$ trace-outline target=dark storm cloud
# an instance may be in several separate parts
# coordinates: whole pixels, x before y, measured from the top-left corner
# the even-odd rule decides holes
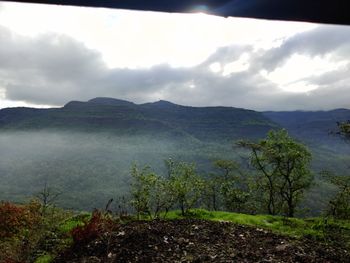
[[[210,55],[203,63],[191,68],[173,68],[168,65],[160,65],[145,69],[111,69],[107,67],[99,53],[84,46],[84,44],[64,35],[48,34],[33,38],[23,37],[13,34],[5,28],[0,27],[0,88],[5,89],[6,98],[10,100],[22,100],[37,104],[62,105],[71,100],[86,100],[99,96],[106,96],[130,100],[137,102],[145,102],[160,99],[165,99],[181,104],[199,106],[209,106],[220,105],[240,107],[263,110],[321,109],[326,108],[345,107],[350,99],[347,84],[342,80],[348,80],[349,66],[318,76],[313,76],[304,80],[309,83],[319,85],[319,89],[305,94],[289,93],[281,90],[273,83],[264,78],[259,72],[263,69],[272,70],[281,65],[292,55],[296,53],[312,56],[320,56],[331,53],[334,60],[343,59],[349,51],[350,29],[342,27],[323,26],[310,31],[296,35],[284,41],[280,47],[269,50],[253,52],[252,46],[232,46],[219,48],[215,53]],[[251,54],[248,70],[233,73],[223,77],[222,72],[215,73],[210,70],[210,65],[217,62],[223,65],[236,61],[244,53]]]

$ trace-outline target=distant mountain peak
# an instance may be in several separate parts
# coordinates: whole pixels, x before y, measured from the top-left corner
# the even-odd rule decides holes
[[[112,98],[106,97],[97,97],[93,99],[91,99],[87,102],[90,103],[103,105],[116,106],[121,106],[134,105],[134,103],[129,101]]]
[[[163,100],[159,100],[155,102],[146,103],[141,105],[153,106],[158,107],[176,107],[180,106],[180,105],[173,103],[169,101]]]
[[[154,104],[163,105],[177,105],[169,101],[163,100],[159,100],[155,102],[154,103]]]
[[[64,108],[69,108],[78,107],[83,105],[86,103],[79,101],[71,101],[67,103],[64,105]]]
[[[131,106],[136,105],[132,102],[129,102],[129,101],[112,98],[106,97],[96,97],[85,102],[81,101],[71,101],[64,105],[64,108],[72,108],[89,106],[93,105],[112,106]]]

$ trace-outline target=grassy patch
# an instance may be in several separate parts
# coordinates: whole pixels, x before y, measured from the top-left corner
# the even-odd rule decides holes
[[[306,237],[321,240],[327,240],[330,234],[341,231],[340,235],[343,235],[347,241],[350,237],[346,237],[350,232],[350,222],[329,219],[326,221],[322,218],[311,218],[307,219],[295,218],[288,218],[280,216],[262,215],[250,215],[237,213],[217,211],[209,211],[202,209],[191,210],[187,217],[201,219],[219,221],[226,221],[244,225],[257,227],[269,230],[275,233],[299,238],[302,237]],[[179,219],[184,218],[179,211],[172,211],[167,214],[167,219]]]
[[[62,233],[68,233],[74,229],[75,227],[84,225],[84,222],[88,221],[91,217],[91,214],[89,213],[83,213],[69,218],[67,219],[59,225],[59,231]]]
[[[41,256],[35,260],[35,263],[48,263],[52,262],[53,258],[51,255],[47,254]]]

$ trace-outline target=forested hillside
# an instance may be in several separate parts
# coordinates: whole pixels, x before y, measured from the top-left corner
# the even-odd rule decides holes
[[[314,213],[318,214],[325,205],[320,196],[327,198],[332,196],[334,189],[332,185],[319,179],[318,173],[325,168],[340,173],[345,172],[350,150],[339,138],[330,132],[336,128],[336,122],[350,119],[350,110],[339,110],[328,112],[259,112],[229,107],[191,107],[178,105],[165,101],[141,104],[109,98],[96,98],[85,102],[71,101],[61,108],[42,109],[24,108],[8,108],[0,110],[0,170],[1,186],[0,199],[16,201],[21,201],[40,192],[46,184],[61,193],[56,203],[64,207],[78,209],[90,209],[104,206],[105,202],[111,198],[121,198],[126,194],[130,184],[130,167],[133,162],[137,162],[140,166],[149,165],[159,173],[165,173],[164,160],[171,158],[178,161],[195,162],[201,177],[207,177],[209,173],[218,171],[212,164],[217,159],[234,160],[241,164],[242,171],[247,168],[247,154],[234,143],[240,139],[253,140],[264,138],[269,130],[274,129],[286,128],[292,136],[311,147],[313,158],[312,165],[318,183],[313,186],[304,204]]]
[[[117,135],[155,135],[170,138],[182,139],[187,137],[203,141],[215,141],[239,138],[243,136],[258,137],[277,125],[258,112],[230,107],[189,107],[177,105],[166,101],[162,101],[137,105],[131,102],[107,98],[97,98],[84,102],[73,101],[66,104],[63,108],[47,109],[13,108],[0,110],[0,130],[41,130],[48,129],[90,132],[110,132]]]

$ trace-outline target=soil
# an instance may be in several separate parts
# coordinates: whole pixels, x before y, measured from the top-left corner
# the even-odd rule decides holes
[[[258,228],[244,226],[226,222],[218,222],[190,219],[160,221],[135,221],[120,225],[116,231],[105,233],[100,237],[84,245],[72,247],[59,256],[54,262],[59,263],[70,263],[125,262],[153,262],[244,262],[303,262],[307,263],[338,262],[350,262],[350,253],[343,248],[329,246],[315,241],[294,239],[283,236]]]

